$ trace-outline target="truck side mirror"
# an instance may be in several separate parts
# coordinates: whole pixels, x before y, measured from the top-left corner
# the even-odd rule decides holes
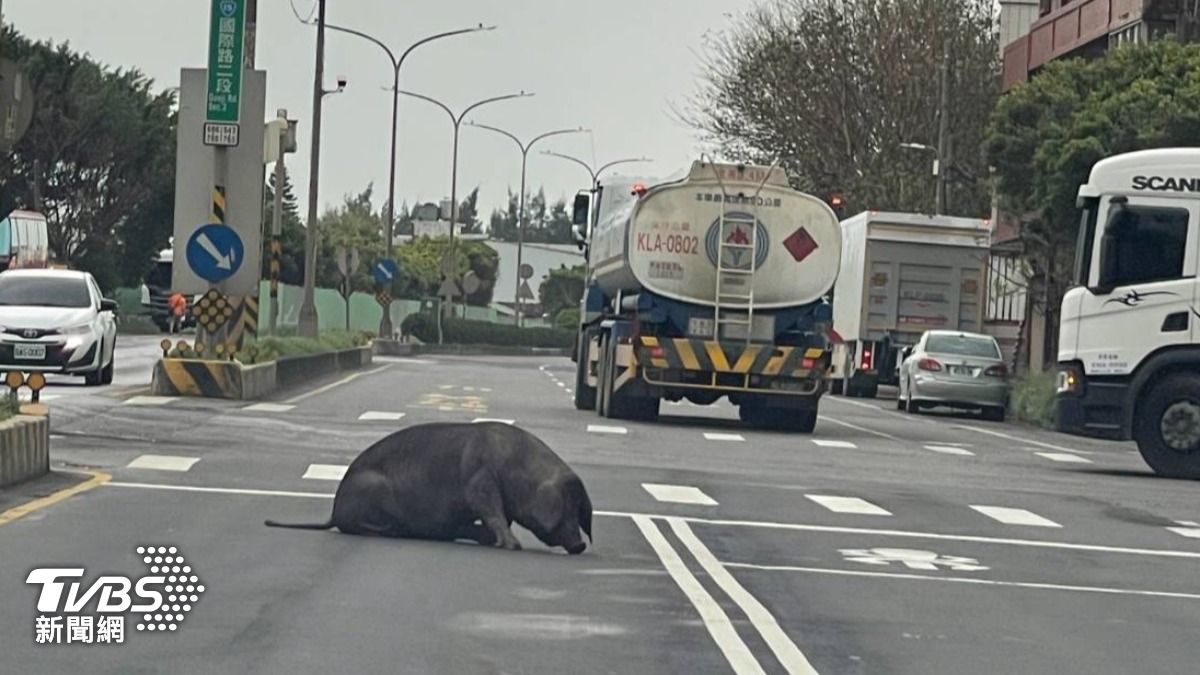
[[[573,204],[572,222],[577,230],[586,231],[586,227],[589,221],[591,196],[585,193],[576,194]]]

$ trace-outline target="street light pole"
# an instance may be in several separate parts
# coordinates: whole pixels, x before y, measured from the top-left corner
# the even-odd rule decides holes
[[[400,90],[400,72],[407,57],[416,48],[437,40],[468,33],[494,30],[497,26],[485,26],[481,23],[476,27],[443,32],[423,38],[412,44],[397,58],[393,50],[380,40],[364,32],[349,28],[330,24],[326,26],[328,29],[359,37],[373,43],[384,51],[392,67],[393,74],[392,97],[392,116],[390,140],[388,196],[384,231],[386,238],[386,258],[393,258],[395,211],[395,198],[397,169],[398,121]],[[393,331],[389,308],[384,308],[379,331],[380,336],[390,336]]]
[[[945,167],[941,153],[938,148],[920,143],[902,143],[898,146],[905,149],[924,151],[931,153],[935,158],[935,177],[936,181],[935,192],[935,215],[940,215],[944,214],[945,208],[945,188],[944,181]]]
[[[549,156],[553,156],[573,162],[581,166],[588,172],[591,177],[592,183],[592,190],[595,191],[598,187],[599,176],[606,170],[611,167],[623,164],[630,163],[650,162],[654,160],[645,157],[620,159],[602,165],[598,168],[594,169],[585,161],[573,156],[547,150],[540,153]]]
[[[308,199],[308,214],[305,238],[305,258],[303,298],[299,314],[299,334],[304,337],[316,338],[319,331],[319,323],[315,305],[316,227],[317,229],[320,144],[322,103],[324,95],[324,48],[326,13],[326,0],[318,0],[317,34],[315,68],[314,73],[312,131],[310,166],[310,179]]]
[[[524,143],[514,134],[496,127],[470,122],[471,126],[491,131],[505,136],[516,143],[522,154],[521,189],[519,200],[518,227],[517,268],[515,298],[516,306],[516,324],[519,328],[522,323],[523,301],[520,292],[522,278],[520,272],[523,260],[523,241],[525,225],[525,192],[527,161],[528,154],[535,144],[546,138],[558,135],[574,133],[584,133],[590,131],[581,127],[573,129],[563,129],[546,132],[531,139],[528,143]]]
[[[505,100],[535,96],[534,93],[522,91],[518,93],[487,98],[471,104],[457,114],[448,106],[437,99],[421,94],[399,89],[400,93],[409,96],[434,104],[443,110],[449,117],[453,126],[452,172],[450,228],[447,260],[451,262],[455,261],[455,240],[454,231],[457,219],[457,169],[459,138],[460,127],[467,114],[476,109],[488,104]],[[439,345],[443,339],[441,325],[442,312],[438,312]]]

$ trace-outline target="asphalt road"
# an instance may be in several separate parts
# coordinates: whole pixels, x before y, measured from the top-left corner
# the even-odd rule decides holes
[[[51,401],[55,461],[61,469],[89,468],[111,474],[111,481],[0,525],[0,632],[5,648],[1,672],[32,672],[153,673],[1121,673],[1194,673],[1200,650],[1191,636],[1200,621],[1200,509],[1196,484],[1152,477],[1130,445],[1094,442],[960,415],[898,413],[890,402],[827,398],[813,437],[745,429],[729,406],[668,405],[659,424],[604,421],[571,406],[573,367],[567,360],[424,357],[381,359],[368,370],[282,395],[268,405],[92,392]],[[471,545],[361,538],[326,532],[266,529],[262,519],[325,520],[340,471],[368,444],[399,427],[431,420],[508,420],[539,435],[583,476],[597,511],[594,548],[578,558],[547,550],[525,531],[516,532],[527,550],[513,553]],[[33,567],[83,567],[89,579],[102,574],[145,575],[137,546],[175,546],[206,588],[176,629],[162,635],[134,629],[141,615],[129,615],[122,645],[36,645],[38,587],[24,582]]]

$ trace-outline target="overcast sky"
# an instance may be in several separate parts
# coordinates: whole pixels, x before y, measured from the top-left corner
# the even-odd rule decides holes
[[[525,90],[538,95],[481,108],[470,117],[527,138],[547,130],[585,126],[594,133],[548,139],[529,156],[529,184],[546,186],[549,197],[569,196],[588,183],[586,171],[563,160],[536,154],[547,148],[599,162],[642,154],[657,160],[642,173],[665,176],[687,165],[700,151],[695,133],[672,118],[671,104],[682,105],[697,81],[704,34],[725,28],[732,12],[743,12],[753,0],[354,0],[328,0],[328,21],[372,33],[398,50],[427,35],[481,23],[498,25],[498,30],[445,39],[416,49],[403,66],[401,87],[439,98],[456,110],[478,99]],[[6,20],[30,37],[65,42],[107,64],[139,68],[164,88],[178,85],[180,67],[205,67],[209,0],[2,0]],[[361,39],[330,32],[327,49],[327,86],[343,73],[351,83],[344,94],[325,99],[320,201],[326,206],[374,181],[380,205],[386,192],[391,70],[382,51]],[[268,115],[281,106],[301,121],[301,149],[287,160],[301,205],[306,204],[315,30],[297,22],[288,0],[259,0],[258,67],[268,72]],[[421,100],[402,100],[397,194],[410,202],[450,196],[451,125],[445,112]],[[464,126],[460,142],[459,193],[479,185],[485,214],[504,201],[506,188],[518,186],[521,159],[515,143],[500,136]],[[309,15],[316,0],[292,0],[302,15]]]

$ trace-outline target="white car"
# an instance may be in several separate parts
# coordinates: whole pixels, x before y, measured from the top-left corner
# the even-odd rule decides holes
[[[87,272],[53,269],[36,270],[11,270],[0,273],[0,370],[56,372],[84,376],[88,385],[109,384],[113,379],[117,302],[103,297],[94,278]]]

